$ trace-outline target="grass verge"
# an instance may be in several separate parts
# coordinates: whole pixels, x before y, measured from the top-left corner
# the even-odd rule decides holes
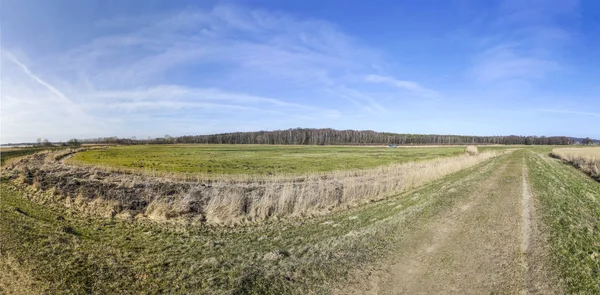
[[[545,155],[529,153],[527,159],[527,164],[529,168],[529,180],[541,208],[536,212],[546,227],[545,236],[550,247],[552,262],[560,274],[564,283],[566,292],[570,294],[600,294],[600,184],[594,181],[573,167],[565,165],[560,162]]]

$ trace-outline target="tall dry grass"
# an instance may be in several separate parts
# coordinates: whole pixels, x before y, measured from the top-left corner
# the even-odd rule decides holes
[[[499,154],[494,152],[488,152],[472,156],[467,154],[451,158],[443,158],[427,161],[385,166],[367,170],[341,171],[334,172],[323,175],[307,175],[300,181],[255,183],[249,184],[253,189],[245,191],[242,187],[226,182],[216,183],[213,185],[220,188],[221,193],[209,200],[206,209],[206,219],[212,223],[233,223],[246,220],[261,220],[274,217],[318,215],[328,213],[334,210],[347,208],[371,201],[382,199],[401,192],[421,185],[449,174],[473,166]]]
[[[555,157],[560,158],[567,161],[578,168],[585,172],[589,174],[594,178],[600,181],[600,147],[587,147],[585,148],[561,148],[553,149],[552,154]]]
[[[88,213],[101,212],[106,216],[131,216],[165,220],[170,219],[206,222],[213,224],[231,224],[292,216],[306,216],[321,215],[375,200],[379,200],[424,184],[449,174],[475,165],[495,156],[501,152],[488,152],[471,155],[466,153],[460,156],[378,167],[374,169],[341,171],[293,176],[266,176],[239,178],[219,177],[205,183],[197,180],[185,180],[119,172],[92,167],[73,166],[63,161],[71,152],[56,153],[39,153],[10,166],[15,179],[21,179],[21,183],[37,187],[41,190],[52,192],[63,197],[61,203]],[[103,208],[94,204],[105,204]]]
[[[465,148],[465,152],[470,155],[476,155],[478,154],[478,150],[477,146],[470,145]]]

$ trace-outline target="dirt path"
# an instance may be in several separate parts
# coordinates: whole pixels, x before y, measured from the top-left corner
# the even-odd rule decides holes
[[[538,252],[543,251],[534,220],[535,208],[526,177],[527,172],[524,161],[525,151],[519,151],[506,158],[488,178],[476,184],[475,193],[465,196],[454,206],[406,235],[400,247],[401,251],[388,263],[381,265],[363,282],[353,285],[347,290],[341,290],[340,294],[550,294],[561,293],[554,289],[538,258],[544,256]]]

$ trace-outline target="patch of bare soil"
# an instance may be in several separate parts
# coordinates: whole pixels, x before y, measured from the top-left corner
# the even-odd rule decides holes
[[[363,276],[364,281],[350,284],[343,290],[339,290],[339,294],[560,294],[544,265],[544,250],[534,218],[535,213],[532,196],[528,187],[523,160],[524,151],[511,156],[483,182],[478,183],[474,194],[464,196],[462,200],[424,225],[407,234],[400,246],[401,251],[387,263],[382,263],[369,275]]]

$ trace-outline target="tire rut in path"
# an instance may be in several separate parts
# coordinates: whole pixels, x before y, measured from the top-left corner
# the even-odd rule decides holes
[[[524,274],[523,294],[565,294],[561,287],[561,283],[555,271],[550,268],[548,245],[542,232],[543,224],[536,222],[536,200],[529,184],[528,177],[529,173],[525,158],[523,158],[522,205],[522,237],[522,243],[521,247],[523,252],[522,263]],[[545,162],[549,160],[541,156]]]
[[[543,275],[529,273],[538,272],[542,269],[538,262],[532,270],[528,260],[537,257],[533,248],[540,239],[533,239],[536,243],[532,243],[532,218],[533,210],[531,194],[527,185],[524,152],[516,152],[504,160],[498,168],[487,178],[478,183],[471,194],[465,196],[452,207],[418,228],[407,233],[392,264],[380,266],[379,270],[370,275],[368,282],[350,290],[343,290],[347,294],[532,294],[544,291],[553,294],[543,281]]]

